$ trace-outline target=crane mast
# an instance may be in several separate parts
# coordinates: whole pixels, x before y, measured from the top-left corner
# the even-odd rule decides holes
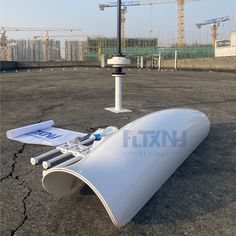
[[[125,48],[126,46],[126,36],[125,27],[126,15],[127,11],[127,7],[122,7],[121,10],[121,26],[122,42],[122,48]]]
[[[1,58],[2,56],[3,61],[7,61],[7,56],[8,58],[7,51],[7,41],[6,32],[2,30],[1,31],[1,39],[0,43],[1,42],[0,46],[1,44],[1,49],[2,53]]]
[[[184,14],[184,10],[185,0],[177,0],[178,8],[178,31],[177,35],[178,35],[177,41],[178,47],[183,48],[185,45],[185,27]]]

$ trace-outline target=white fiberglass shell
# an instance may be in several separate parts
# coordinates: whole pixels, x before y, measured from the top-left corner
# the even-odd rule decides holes
[[[52,168],[45,172],[43,179],[43,186],[49,193],[63,195],[74,191],[77,182],[84,182],[93,190],[102,202],[115,226],[120,227],[128,223],[154,194],[175,171],[183,162],[208,135],[210,127],[210,123],[206,115],[199,111],[188,109],[167,109],[147,115],[132,122],[122,128],[98,146],[85,158],[73,165],[63,168]]]

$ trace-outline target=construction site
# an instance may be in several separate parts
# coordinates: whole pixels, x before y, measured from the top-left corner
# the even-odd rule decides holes
[[[101,62],[101,55],[104,54],[106,58],[110,58],[116,51],[116,39],[98,36],[75,36],[77,35],[52,36],[48,38],[33,37],[33,39],[25,39],[19,40],[11,39],[6,41],[4,34],[6,33],[7,29],[2,29],[2,33],[1,46],[1,61],[79,61],[88,61]],[[177,51],[180,59],[193,58],[208,58],[224,56],[235,56],[235,43],[236,33],[232,32],[229,38],[221,40],[212,39],[212,45],[198,44],[193,44],[185,45],[175,44],[166,46],[160,45],[157,38],[125,38],[123,42],[123,52],[134,60],[138,58],[138,56],[151,57],[161,54],[166,59],[174,59],[175,51]],[[73,40],[69,39],[70,37],[75,38],[82,38]],[[14,29],[17,31],[24,31],[24,29]],[[62,41],[61,42],[60,37],[67,38]]]
[[[0,203],[0,234],[4,236],[25,235],[166,235],[224,235],[235,235],[236,201],[236,137],[236,26],[222,30],[226,25],[236,21],[235,11],[230,11],[233,6],[229,7],[228,13],[209,18],[201,13],[189,32],[188,24],[190,13],[186,13],[187,5],[205,3],[211,0],[152,0],[100,2],[94,7],[100,18],[107,16],[117,18],[112,27],[117,29],[117,34],[108,34],[103,24],[101,31],[84,33],[85,25],[69,27],[63,25],[42,27],[7,25],[0,25],[1,31],[0,57],[1,109]],[[156,172],[165,172],[162,163],[174,153],[165,149],[164,156],[156,165],[160,167],[159,171],[151,172],[153,163],[144,170],[145,161],[152,158],[146,153],[143,159],[133,158],[113,159],[112,163],[105,162],[106,155],[101,155],[91,174],[94,181],[102,180],[97,187],[81,176],[79,183],[72,181],[66,191],[75,186],[75,191],[65,196],[57,196],[48,191],[44,178],[65,163],[59,159],[51,163],[52,167],[45,167],[43,163],[52,161],[46,154],[57,150],[59,146],[20,141],[9,138],[8,133],[48,121],[55,123],[55,128],[84,133],[81,140],[75,139],[81,149],[83,141],[92,137],[96,131],[105,127],[117,127],[119,133],[123,127],[156,112],[162,112],[169,109],[181,109],[192,110],[194,114],[199,111],[209,119],[210,129],[206,138],[189,153],[187,158],[168,177],[157,191],[147,192],[157,183]],[[135,37],[128,30],[128,22],[131,17],[130,9],[137,7],[140,11],[146,7],[150,15],[155,6],[175,6],[177,10],[175,19],[176,33],[156,34],[150,25],[149,35],[142,33]],[[63,168],[83,164],[104,144],[117,134],[113,134],[87,155]],[[184,116],[164,117],[164,121],[172,127],[173,123],[183,122],[188,118]],[[64,188],[66,180],[56,175],[55,182],[51,179],[53,187]],[[126,218],[126,212],[136,212],[125,224],[118,224],[116,218]],[[199,121],[194,130],[192,138],[189,143],[193,143],[202,127]],[[98,189],[104,183],[111,184],[113,180],[114,186],[105,189],[106,199]],[[116,142],[106,151],[112,159],[116,154]],[[133,163],[131,167],[120,170],[118,164],[126,162]],[[134,189],[149,197],[144,201],[135,193]],[[32,158],[44,158],[45,162],[32,164]],[[91,8],[94,3],[77,3]],[[186,129],[190,128],[195,121],[192,117]],[[77,172],[83,177],[85,168]],[[108,208],[113,200],[115,208]],[[107,172],[111,177],[107,178],[105,168],[109,168]],[[112,170],[108,165],[118,165]],[[117,190],[121,189],[120,194],[113,195]],[[123,187],[130,181],[130,188]],[[137,172],[137,178],[133,182],[133,177]],[[202,31],[208,32],[208,36],[203,35]],[[38,135],[29,131],[34,138]],[[136,134],[141,130],[131,130]],[[123,183],[119,181],[128,176]],[[96,16],[92,23],[96,25]],[[118,178],[112,176],[117,172]],[[149,176],[149,181],[143,181]],[[166,17],[170,17],[167,10]],[[59,158],[65,154],[63,151]]]

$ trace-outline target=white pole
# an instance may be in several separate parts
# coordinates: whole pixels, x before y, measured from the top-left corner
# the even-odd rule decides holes
[[[115,78],[115,110],[119,111],[120,110],[122,109],[122,76],[120,75],[116,75]]]
[[[105,68],[105,54],[102,54],[101,57],[101,68]]]
[[[142,55],[140,58],[140,68],[143,69],[144,67],[144,59]]]
[[[113,74],[113,76],[115,79],[115,106],[113,107],[104,108],[107,110],[115,113],[119,113],[132,112],[131,110],[126,109],[122,107],[122,77],[125,75],[123,74]]]
[[[175,50],[175,60],[174,69],[177,70],[177,57],[178,53],[177,55],[177,50]]]
[[[158,70],[161,70],[161,53],[159,53],[158,64]]]

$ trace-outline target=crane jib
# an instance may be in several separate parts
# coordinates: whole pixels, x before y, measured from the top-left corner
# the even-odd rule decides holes
[[[204,23],[203,21],[203,25],[211,24],[223,22],[231,20],[230,19],[230,17],[228,16],[224,16],[226,17],[222,17],[208,20],[207,19]]]
[[[122,1],[122,5],[123,7],[132,6],[148,5],[165,4],[172,3],[176,3],[176,0],[168,0],[170,1],[162,0],[136,0],[134,1]],[[107,7],[117,7],[117,2],[113,1],[115,2],[108,2],[104,4],[99,4],[100,8],[103,10]],[[186,0],[186,2],[190,2],[199,1],[201,0]]]

